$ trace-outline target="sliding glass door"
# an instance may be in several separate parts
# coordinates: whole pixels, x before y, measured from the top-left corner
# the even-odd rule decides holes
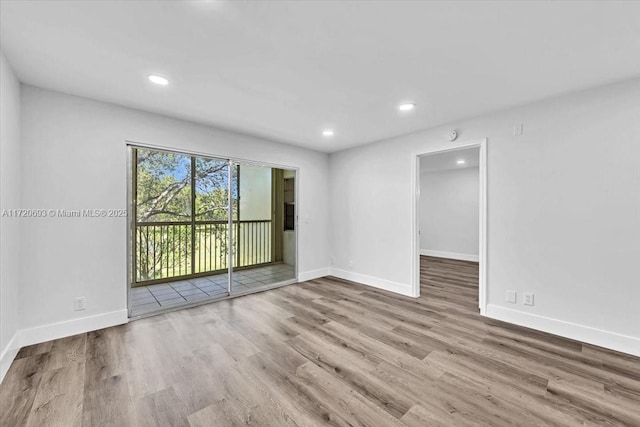
[[[246,163],[238,163],[236,171],[239,175],[238,210],[238,221],[233,235],[234,243],[232,294],[244,294],[268,288],[295,279],[295,221],[290,221],[290,230],[285,230],[285,176],[294,179],[295,171],[291,171]],[[289,203],[293,206],[293,198]]]
[[[295,171],[273,168],[211,157],[132,147],[131,205],[132,209],[130,239],[131,250],[129,303],[131,316],[135,317],[180,306],[252,292],[295,281],[295,225]]]

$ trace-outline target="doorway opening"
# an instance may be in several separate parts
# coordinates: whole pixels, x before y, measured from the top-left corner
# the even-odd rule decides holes
[[[130,177],[129,282],[129,317],[139,317],[220,299],[252,293],[295,282],[297,277],[296,263],[297,259],[295,222],[296,178],[297,170],[205,155],[132,145],[129,149],[131,161]]]
[[[453,287],[458,285],[457,292],[461,297],[461,303],[476,305],[484,315],[486,303],[486,139],[440,149],[415,154],[414,242],[413,246],[414,268],[414,296],[420,296],[421,268],[424,281],[429,282],[429,272],[439,275],[448,275]]]

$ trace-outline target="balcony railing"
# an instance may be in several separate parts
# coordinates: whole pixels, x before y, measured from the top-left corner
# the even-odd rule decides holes
[[[225,272],[229,266],[229,223],[225,221],[178,222],[153,222],[137,223],[135,227],[134,269],[135,273],[133,285],[155,283],[180,278]],[[232,254],[233,268],[241,268],[272,262],[271,220],[254,220],[252,221],[233,221],[231,230],[233,243]]]

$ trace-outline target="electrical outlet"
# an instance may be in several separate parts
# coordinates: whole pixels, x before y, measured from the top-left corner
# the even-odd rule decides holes
[[[331,257],[330,260],[330,265],[335,265],[335,261],[334,257]]]
[[[86,297],[76,297],[74,300],[74,310],[77,311],[81,311],[86,309]]]
[[[506,302],[515,304],[517,301],[517,295],[516,291],[512,290],[507,290],[506,293]]]
[[[513,135],[515,136],[519,136],[523,135],[523,124],[518,124],[513,126]]]
[[[530,292],[525,292],[523,295],[523,304],[526,305],[530,306],[534,306],[534,294]]]
[[[349,269],[353,269],[353,260],[349,260]]]

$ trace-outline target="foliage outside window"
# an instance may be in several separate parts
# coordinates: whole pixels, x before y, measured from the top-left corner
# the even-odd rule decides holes
[[[226,269],[228,263],[229,167],[227,161],[145,149],[135,149],[136,166],[134,183],[136,218],[136,237],[135,282],[161,279]],[[232,220],[238,221],[238,169],[236,165],[232,173]]]

